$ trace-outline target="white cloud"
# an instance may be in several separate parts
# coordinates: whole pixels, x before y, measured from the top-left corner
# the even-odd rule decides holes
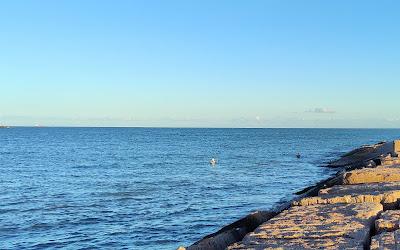
[[[305,112],[310,113],[325,114],[331,114],[336,113],[336,111],[326,108],[313,108],[315,109],[308,110]]]
[[[385,120],[388,122],[399,122],[400,120],[400,118],[386,118]]]

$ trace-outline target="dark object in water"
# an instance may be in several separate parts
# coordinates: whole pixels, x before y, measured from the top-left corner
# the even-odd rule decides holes
[[[301,157],[300,153],[297,153],[296,157],[298,158],[302,158]]]

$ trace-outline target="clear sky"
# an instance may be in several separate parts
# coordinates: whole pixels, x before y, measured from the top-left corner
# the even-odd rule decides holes
[[[246,1],[204,1],[154,1],[150,0],[136,1],[72,1],[29,1],[9,0],[0,2],[0,124],[18,125],[117,126],[232,127],[400,127],[400,1],[286,1],[282,0]]]

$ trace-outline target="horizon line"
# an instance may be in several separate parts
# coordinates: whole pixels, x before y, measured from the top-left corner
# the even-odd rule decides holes
[[[0,125],[7,128],[146,128],[169,129],[388,129],[395,130],[400,128],[386,127],[200,127],[192,126],[194,127],[186,126],[188,127],[181,126],[183,127],[167,126],[99,126],[95,126],[63,125],[24,125]]]

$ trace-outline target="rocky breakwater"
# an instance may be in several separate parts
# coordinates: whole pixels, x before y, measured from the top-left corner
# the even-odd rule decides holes
[[[400,141],[378,143],[371,146],[364,146],[348,153],[338,160],[330,163],[328,167],[338,168],[338,173],[330,179],[323,181],[312,187],[307,188],[295,199],[288,204],[281,206],[274,212],[264,213],[265,217],[252,224],[251,228],[246,227],[246,223],[238,224],[209,236],[187,248],[188,249],[396,249],[400,247]],[[234,232],[240,232],[236,238],[232,236]],[[261,225],[255,226],[258,222]]]

